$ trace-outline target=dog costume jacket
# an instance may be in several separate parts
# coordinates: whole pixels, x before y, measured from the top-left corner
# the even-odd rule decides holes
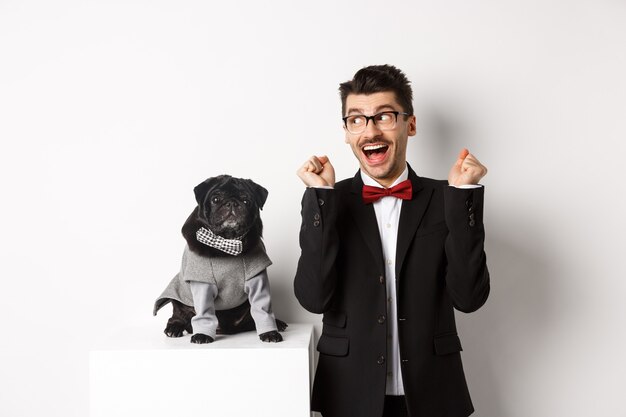
[[[266,270],[272,263],[265,251],[264,244],[260,240],[257,246],[237,256],[206,257],[196,254],[186,246],[183,255],[180,272],[174,277],[155,303],[153,312],[155,316],[159,309],[173,299],[177,300],[184,304],[195,308],[196,314],[192,320],[193,332],[206,334],[214,338],[218,322],[214,310],[224,310],[237,307],[249,299],[251,306],[251,314],[255,322],[257,333],[260,334],[277,329],[271,307],[269,282]]]

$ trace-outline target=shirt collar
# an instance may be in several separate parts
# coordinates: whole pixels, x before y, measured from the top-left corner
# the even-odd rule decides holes
[[[385,188],[372,178],[361,169],[360,172],[362,180],[364,185],[372,186],[381,188]],[[408,179],[408,164],[404,170],[398,178],[391,184],[390,188]]]

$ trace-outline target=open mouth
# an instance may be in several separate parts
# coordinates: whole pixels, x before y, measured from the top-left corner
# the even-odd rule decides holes
[[[380,163],[384,161],[386,157],[389,146],[385,144],[379,143],[373,144],[368,144],[362,147],[362,151],[366,158],[369,163],[374,164]]]

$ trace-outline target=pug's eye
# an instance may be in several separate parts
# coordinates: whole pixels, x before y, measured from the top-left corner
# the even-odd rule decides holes
[[[249,204],[249,200],[245,198],[242,200],[245,205],[248,205]]]
[[[216,196],[217,197],[214,197],[211,199],[212,203],[216,204],[220,202],[221,200],[221,198]]]

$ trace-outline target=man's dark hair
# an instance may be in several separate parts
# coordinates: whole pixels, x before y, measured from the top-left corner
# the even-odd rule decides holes
[[[367,95],[379,92],[386,92],[390,91],[394,93],[396,100],[403,110],[411,115],[413,114],[412,95],[412,90],[410,82],[402,71],[391,65],[375,65],[362,68],[354,75],[353,79],[340,84],[339,90],[342,103],[342,115],[345,115],[346,109],[346,99],[349,94],[363,94]]]

